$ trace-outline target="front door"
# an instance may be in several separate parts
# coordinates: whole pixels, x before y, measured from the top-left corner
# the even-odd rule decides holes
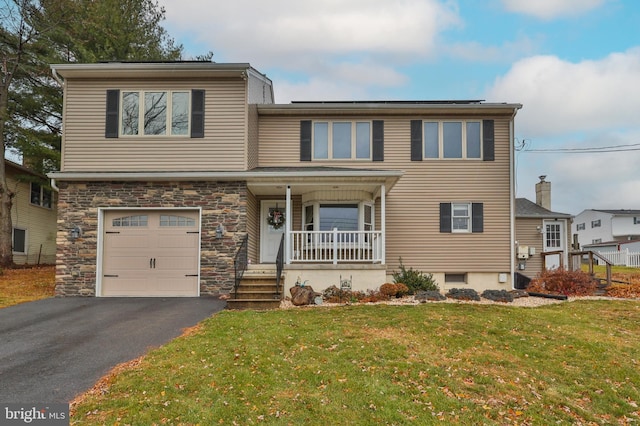
[[[564,263],[566,266],[566,239],[565,222],[563,221],[553,220],[555,221],[544,221],[543,248],[545,252],[554,252],[561,251],[561,253],[549,255],[545,256],[545,261],[546,269],[557,269]]]
[[[285,212],[285,203],[281,201],[265,201],[267,200],[261,202],[261,207],[260,230],[261,230],[260,259],[260,263],[275,263],[282,235],[284,234],[285,228],[284,221],[280,227],[269,225],[269,214],[273,215],[274,211]],[[286,217],[285,221],[289,219]]]

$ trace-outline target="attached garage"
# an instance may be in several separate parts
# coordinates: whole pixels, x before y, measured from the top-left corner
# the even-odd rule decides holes
[[[100,295],[108,297],[126,296],[133,297],[199,297],[200,211],[196,210],[103,210]]]

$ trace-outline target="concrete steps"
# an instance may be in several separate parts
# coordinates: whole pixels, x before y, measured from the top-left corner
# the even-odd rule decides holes
[[[277,275],[275,265],[250,265],[244,274],[236,293],[231,293],[231,298],[227,300],[227,308],[239,310],[244,309],[264,310],[275,309],[280,306],[281,296],[277,291],[276,279]],[[281,280],[281,289],[283,283]]]

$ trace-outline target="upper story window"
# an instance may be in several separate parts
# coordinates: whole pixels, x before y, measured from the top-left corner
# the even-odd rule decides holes
[[[576,229],[577,231],[584,230],[586,229],[585,224],[586,223],[579,223],[578,225],[577,223]]]
[[[105,138],[117,138],[123,136],[178,136],[196,138],[204,138],[204,90],[193,90],[189,91],[181,90],[172,91],[156,90],[141,91],[129,90],[107,90],[105,133]]]
[[[43,187],[39,184],[35,183],[31,183],[30,196],[30,202],[31,204],[46,208],[52,208],[52,191],[49,189]]]
[[[432,159],[461,159],[495,161],[494,124],[494,120],[411,120],[410,125],[411,161],[420,161]]]
[[[597,220],[591,221],[591,228],[601,227],[601,220],[599,219]]]
[[[360,159],[367,160],[371,158],[371,121],[356,122],[346,121],[317,121],[313,123],[313,159],[332,159],[336,160],[349,159]]]
[[[423,154],[425,159],[481,159],[482,149],[481,121],[424,121],[423,128],[424,141]]]
[[[384,120],[358,121],[337,120],[333,121],[327,120],[301,120],[300,125],[300,161],[325,160],[357,160],[384,161]]]
[[[633,223],[636,224],[640,224],[640,217],[634,217],[633,219]]]
[[[189,107],[190,93],[185,91],[122,91],[121,125],[120,134],[128,136],[139,135],[161,135],[184,136],[188,134],[190,121]]]
[[[602,239],[592,239],[592,244],[597,244],[602,243]]]

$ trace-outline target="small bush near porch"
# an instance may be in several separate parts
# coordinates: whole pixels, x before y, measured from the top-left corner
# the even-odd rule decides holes
[[[285,425],[386,424],[629,424],[640,422],[640,334],[636,333],[640,317],[639,301],[576,301],[534,308],[448,303],[411,306],[363,305],[261,312],[227,310],[205,321],[201,327],[146,356],[133,368],[103,381],[74,408],[71,424],[281,424]]]

